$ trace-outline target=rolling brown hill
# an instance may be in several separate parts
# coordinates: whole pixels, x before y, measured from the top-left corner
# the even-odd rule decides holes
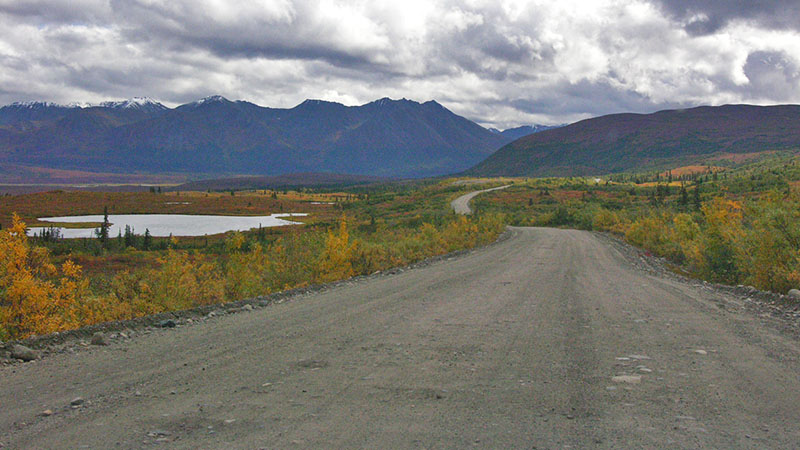
[[[503,147],[484,161],[467,171],[467,175],[494,176],[570,176],[589,175],[655,168],[666,168],[703,162],[720,153],[744,154],[768,151],[800,149],[800,105],[759,106],[742,105],[721,106],[662,111],[651,114],[615,114],[585,120],[560,128],[548,130],[521,138]]]

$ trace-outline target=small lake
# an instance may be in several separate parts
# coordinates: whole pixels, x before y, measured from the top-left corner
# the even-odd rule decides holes
[[[126,225],[132,227],[137,235],[143,235],[147,228],[153,237],[166,237],[171,234],[175,236],[198,236],[218,234],[230,231],[245,231],[260,227],[270,227],[302,224],[284,219],[293,217],[306,216],[305,212],[292,214],[273,214],[266,216],[237,216],[203,215],[151,214],[108,215],[111,226],[109,232],[110,237],[116,237],[120,232],[124,235]],[[103,215],[85,215],[80,216],[46,217],[38,219],[45,222],[66,223],[103,222]],[[95,237],[95,228],[63,228],[57,227],[61,232],[61,236],[65,238],[88,238]],[[44,227],[30,227],[27,234],[41,233]]]

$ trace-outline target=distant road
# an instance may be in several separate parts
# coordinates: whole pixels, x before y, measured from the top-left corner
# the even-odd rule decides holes
[[[7,449],[94,449],[165,448],[680,448],[797,448],[800,438],[800,344],[782,319],[745,310],[744,300],[702,285],[644,272],[640,257],[603,237],[584,231],[513,227],[510,238],[483,249],[401,273],[366,278],[273,305],[143,334],[105,347],[90,346],[29,363],[0,367],[0,441]],[[68,405],[78,396],[84,401],[73,409]]]
[[[504,186],[498,187],[482,190],[475,191],[461,196],[457,198],[451,202],[451,206],[457,214],[467,215],[473,213],[469,205],[470,200],[476,196],[482,193],[498,190],[504,189],[509,187],[512,185],[506,185]]]

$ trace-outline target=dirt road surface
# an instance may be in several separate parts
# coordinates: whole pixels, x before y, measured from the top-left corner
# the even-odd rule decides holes
[[[697,284],[644,272],[625,249],[608,238],[581,231],[516,228],[507,240],[471,253],[393,275],[376,276],[248,312],[225,315],[174,329],[163,329],[104,347],[91,346],[74,354],[56,354],[37,361],[0,368],[0,440],[6,448],[148,448],[159,443],[163,448],[665,448],[794,448],[800,441],[800,345],[771,321],[742,308],[741,300]],[[83,404],[69,406],[79,396]]]
[[[451,202],[451,206],[456,213],[456,214],[467,215],[472,213],[469,203],[474,197],[482,193],[508,188],[510,185],[502,186],[488,189],[475,191],[469,193],[461,196],[457,198]]]

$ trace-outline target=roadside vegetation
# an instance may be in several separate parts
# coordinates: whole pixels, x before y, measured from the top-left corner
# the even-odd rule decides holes
[[[518,225],[564,227],[611,232],[633,244],[671,261],[676,271],[695,277],[720,283],[752,285],[758,289],[784,293],[793,288],[800,288],[800,159],[790,155],[769,157],[735,169],[698,166],[686,170],[646,173],[617,174],[596,179],[590,178],[533,179],[521,180],[510,189],[476,199],[474,204],[483,212],[504,211],[509,224]]]
[[[116,237],[99,234],[96,239],[61,239],[56,235],[27,237],[23,220],[15,213],[0,232],[0,340],[17,339],[112,320],[126,319],[162,312],[236,300],[309,285],[333,281],[405,265],[430,257],[493,242],[504,228],[504,220],[498,213],[465,218],[448,211],[448,199],[469,187],[451,189],[421,184],[412,187],[384,186],[369,193],[358,190],[340,193],[256,192],[167,194],[172,197],[199,199],[238,198],[241,208],[249,204],[248,213],[295,212],[299,210],[312,213],[306,225],[253,230],[208,237],[178,238],[155,238],[130,232]],[[87,213],[100,214],[108,194],[47,193],[30,196],[27,203],[13,198],[13,205],[29,205],[22,209],[31,217],[31,210],[44,210],[42,199],[76,197]],[[152,212],[145,203],[176,206],[174,199],[164,202],[163,193],[115,194],[121,201],[113,205],[117,213]],[[228,212],[235,200],[220,208],[204,207],[203,213]],[[266,205],[255,209],[254,204]]]
[[[715,282],[751,285],[760,289],[784,293],[800,285],[800,158],[791,154],[770,154],[735,167],[689,166],[661,172],[615,174],[596,178],[526,178],[495,180],[429,180],[410,183],[388,183],[337,190],[189,192],[94,193],[57,192],[0,197],[0,341],[73,328],[89,324],[242,299],[298,287],[344,279],[404,265],[436,255],[486,244],[496,239],[506,225],[564,227],[609,232],[670,261],[677,272]],[[111,213],[264,214],[279,212],[307,212],[304,225],[270,228],[200,237],[158,238],[133,232],[91,239],[60,239],[57,233],[27,238],[24,224],[44,215],[101,214],[107,208]],[[463,193],[511,183],[511,188],[480,195],[471,202],[476,214],[467,217],[455,216],[448,203]]]

